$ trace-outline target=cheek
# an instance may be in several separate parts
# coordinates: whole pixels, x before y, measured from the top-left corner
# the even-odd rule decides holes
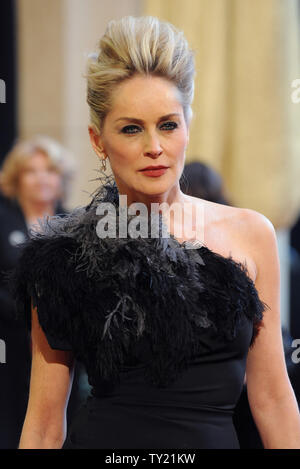
[[[180,133],[182,134],[177,134],[176,138],[173,139],[170,143],[171,147],[170,148],[175,159],[182,158],[184,157],[184,153],[187,146],[188,140],[188,139],[185,133]]]
[[[108,156],[112,162],[116,162],[120,163],[131,162],[135,161],[140,154],[141,150],[141,143],[136,140],[134,141],[129,139],[127,140],[125,139],[120,142],[115,142],[115,144],[106,146],[106,151]]]
[[[189,138],[187,130],[186,129],[182,132],[181,137],[181,144],[183,145],[184,149],[185,149],[188,144]]]
[[[61,176],[55,173],[49,176],[49,184],[55,188],[60,187],[61,183],[62,183]]]
[[[19,187],[22,188],[30,188],[34,182],[34,178],[32,174],[25,174],[21,176],[19,180]]]

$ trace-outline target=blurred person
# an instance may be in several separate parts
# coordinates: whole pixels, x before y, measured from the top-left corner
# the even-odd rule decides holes
[[[182,190],[185,194],[217,203],[227,205],[231,204],[224,184],[221,175],[211,167],[203,162],[199,161],[194,161],[185,165],[180,181]]]
[[[0,448],[16,448],[18,444],[27,406],[31,360],[31,346],[28,333],[22,322],[15,320],[14,304],[4,279],[5,273],[15,265],[20,255],[21,245],[29,236],[30,229],[38,226],[38,219],[46,215],[60,214],[62,216],[68,212],[63,208],[68,195],[75,167],[70,154],[62,145],[47,136],[37,135],[27,140],[18,140],[6,156],[0,174],[0,188],[1,192],[0,207],[0,338],[4,341],[6,354],[5,363],[0,364]]]

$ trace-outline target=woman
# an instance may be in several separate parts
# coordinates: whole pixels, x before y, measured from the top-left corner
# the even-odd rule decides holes
[[[87,206],[76,210],[64,221],[51,217],[27,247],[14,275],[14,289],[19,314],[25,315],[32,334],[33,358],[29,403],[19,448],[240,448],[232,422],[232,414],[241,391],[246,370],[251,409],[266,448],[300,448],[300,422],[298,408],[286,371],[281,338],[279,306],[279,266],[274,228],[268,219],[253,210],[230,207],[187,196],[180,191],[179,180],[183,169],[192,113],[194,65],[193,56],[183,35],[171,25],[152,17],[127,17],[109,23],[105,34],[100,41],[99,53],[89,61],[87,98],[90,109],[91,123],[89,130],[92,146],[104,165],[109,160],[114,179],[105,181]],[[65,410],[71,386],[74,357],[85,364],[92,389],[91,394],[76,416],[66,434]],[[137,236],[134,229],[153,226],[159,212],[159,236]],[[137,202],[140,218],[129,212],[124,230],[124,210]],[[149,212],[153,202],[166,202],[165,210]],[[186,237],[183,227],[191,222],[197,234]],[[183,222],[170,212],[176,204],[180,207]],[[165,226],[170,236],[160,236],[160,230]],[[195,214],[205,214],[198,222]]]
[[[16,142],[5,158],[1,173],[0,233],[0,338],[5,342],[6,360],[0,367],[1,396],[0,401],[0,448],[17,448],[19,441],[28,399],[31,356],[29,337],[23,323],[14,320],[14,304],[4,279],[5,273],[11,269],[17,262],[21,251],[20,246],[29,236],[29,231],[37,222],[38,218],[46,214],[50,215],[67,213],[63,207],[68,191],[74,164],[67,152],[59,143],[48,137],[39,135],[27,140],[20,140]]]

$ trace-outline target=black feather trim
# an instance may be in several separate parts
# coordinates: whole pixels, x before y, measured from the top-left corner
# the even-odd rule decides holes
[[[31,328],[30,297],[37,307],[40,324],[53,348],[72,349],[78,359],[85,363],[91,385],[95,386],[99,379],[115,382],[119,380],[121,368],[128,363],[139,363],[141,346],[149,352],[145,375],[154,385],[164,386],[171,383],[186,366],[195,353],[208,352],[201,340],[201,332],[205,329],[214,331],[218,340],[231,341],[236,337],[242,320],[246,317],[253,323],[252,347],[263,318],[263,312],[268,306],[262,302],[245,266],[212,251],[203,245],[195,249],[189,249],[189,243],[179,243],[171,234],[168,238],[161,236],[162,222],[159,216],[159,238],[123,238],[118,236],[119,204],[117,187],[112,176],[98,177],[101,184],[88,206],[77,208],[62,218],[58,216],[44,217],[40,224],[40,231],[30,232],[30,240],[23,243],[21,256],[16,268],[10,272],[8,278],[11,291],[16,303],[17,316],[25,319],[27,326]],[[101,218],[96,212],[99,202],[111,202],[117,209],[117,238],[99,238],[96,231],[97,224]],[[128,224],[135,217],[129,215]],[[149,228],[153,220],[148,217]]]

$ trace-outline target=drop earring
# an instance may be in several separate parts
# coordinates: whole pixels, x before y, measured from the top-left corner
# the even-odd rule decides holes
[[[103,158],[101,159],[102,163],[102,170],[105,171],[106,171],[106,158]]]
[[[104,171],[106,171],[106,158],[104,153],[102,150],[101,155],[104,155],[103,159],[98,152],[98,154],[101,160],[102,165],[101,168]]]

